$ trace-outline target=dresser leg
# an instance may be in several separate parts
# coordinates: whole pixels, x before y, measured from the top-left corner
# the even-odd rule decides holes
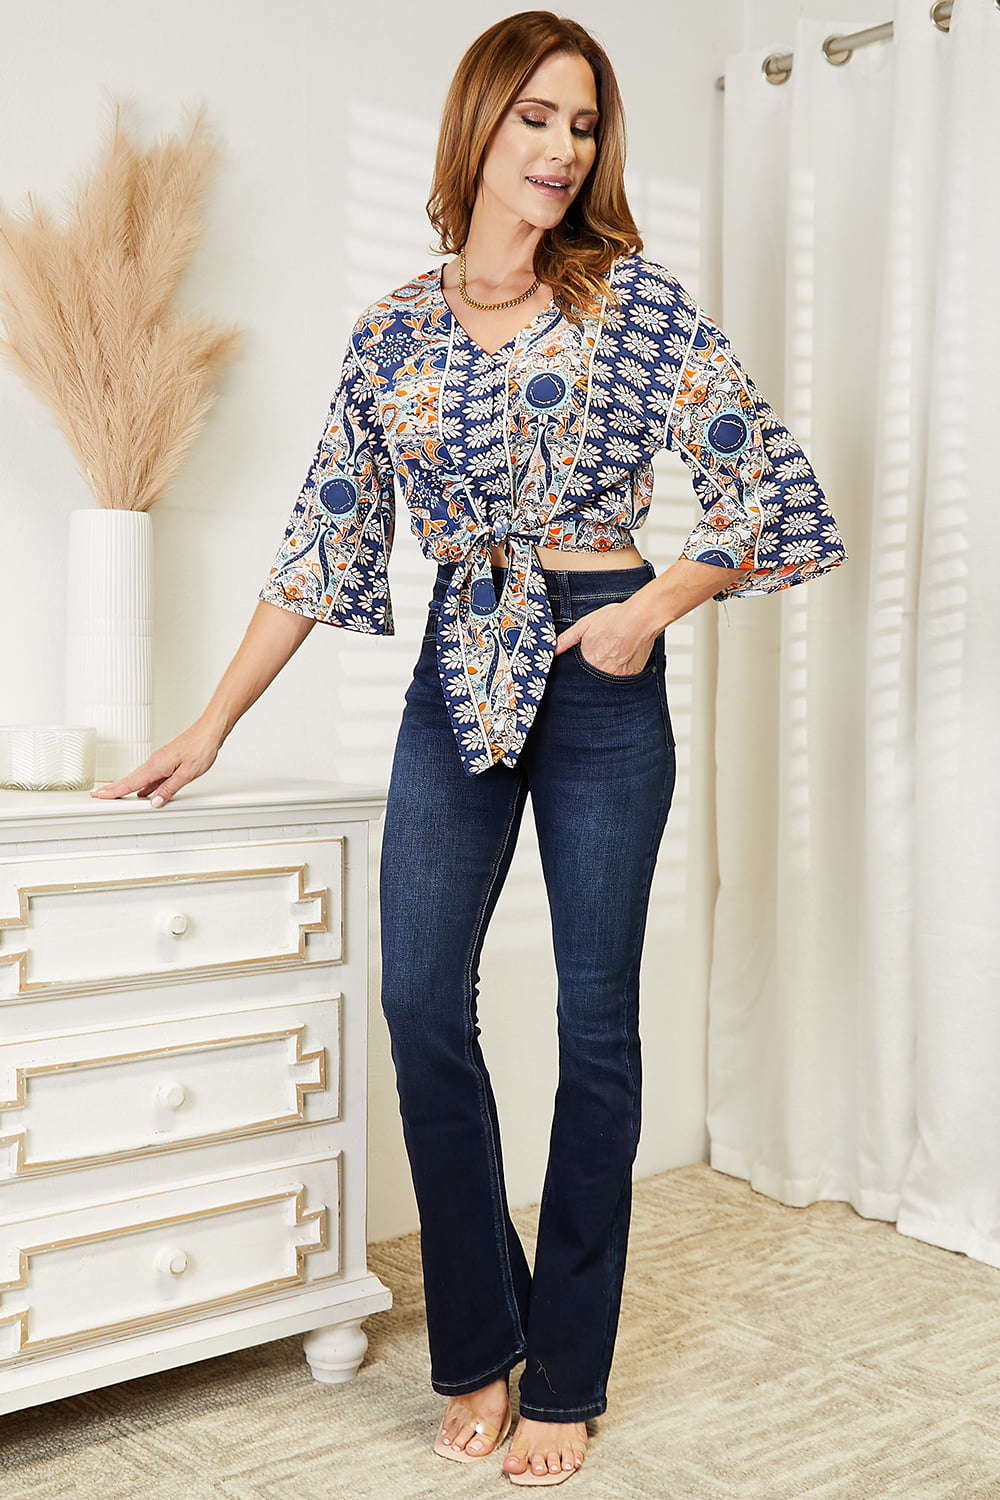
[[[360,1319],[314,1330],[306,1334],[304,1340],[304,1352],[312,1374],[317,1381],[333,1384],[346,1383],[355,1377],[369,1343]]]

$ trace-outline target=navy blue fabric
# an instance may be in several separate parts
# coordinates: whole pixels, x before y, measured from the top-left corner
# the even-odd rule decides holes
[[[423,1267],[434,1389],[448,1395],[468,1394],[524,1360],[519,1407],[524,1416],[568,1422],[602,1413],[618,1318],[629,1219],[631,1170],[640,1127],[639,967],[651,879],[674,785],[674,746],[665,692],[662,636],[641,672],[619,678],[592,667],[577,646],[557,655],[516,767],[499,764],[472,778],[465,773],[445,704],[435,656],[436,615],[449,586],[449,568],[438,573],[423,645],[406,698],[391,777],[382,851],[383,1008],[390,1030],[406,1142],[420,1212]],[[496,1109],[477,1023],[478,963],[486,929],[505,880],[527,798],[531,799],[551,915],[558,975],[559,1077],[533,1276],[508,1214]],[[654,575],[650,564],[622,570],[544,572],[557,633],[589,611],[627,598]],[[531,1088],[530,1035],[525,1036],[525,1088]],[[530,992],[530,970],[520,982]]]

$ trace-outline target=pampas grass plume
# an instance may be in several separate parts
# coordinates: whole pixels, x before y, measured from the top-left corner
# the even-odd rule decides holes
[[[142,151],[129,139],[118,107],[99,162],[82,185],[61,224],[30,198],[20,215],[0,207],[0,352],[51,410],[101,507],[147,511],[170,484],[216,399],[221,371],[238,351],[241,332],[172,309],[175,292],[200,243],[205,197],[217,165],[218,151],[201,109],[191,116],[186,130]]]

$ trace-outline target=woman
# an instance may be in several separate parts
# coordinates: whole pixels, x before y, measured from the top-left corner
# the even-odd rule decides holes
[[[503,20],[477,39],[460,65],[445,107],[429,213],[450,260],[369,307],[355,326],[326,429],[245,639],[202,718],[104,796],[136,790],[159,806],[211,764],[228,732],[319,620],[374,634],[393,630],[387,575],[396,479],[425,553],[439,564],[424,642],[406,698],[389,789],[382,857],[383,994],[419,1211],[433,1386],[448,1399],[434,1451],[466,1463],[492,1453],[509,1430],[508,1372],[522,1361],[520,1419],[502,1467],[515,1484],[555,1484],[583,1463],[588,1419],[603,1412],[620,1301],[639,1114],[638,971],[652,871],[672,792],[675,759],[664,687],[663,628],[709,598],[762,594],[839,565],[844,549],[807,460],[734,360],[723,335],[665,269],[645,261],[623,188],[624,132],[619,90],[605,52],[579,25],[536,10]],[[506,1209],[496,1112],[476,1026],[477,961],[530,792],[550,903],[559,981],[560,1075],[532,1272]],[[691,468],[703,513],[676,562],[656,578],[631,539],[651,500],[651,458],[660,446],[676,447]]]

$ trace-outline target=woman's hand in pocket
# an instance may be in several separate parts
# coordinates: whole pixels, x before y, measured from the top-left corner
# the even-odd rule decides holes
[[[556,655],[578,644],[584,660],[598,671],[612,675],[626,676],[639,674],[648,662],[658,631],[650,627],[631,606],[631,599],[605,605],[583,616],[558,635],[555,647]]]

